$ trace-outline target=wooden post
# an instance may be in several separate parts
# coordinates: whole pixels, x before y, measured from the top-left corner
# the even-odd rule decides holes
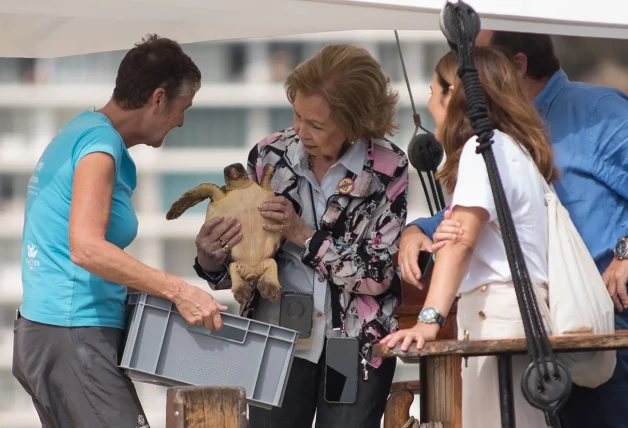
[[[247,428],[247,407],[246,396],[244,388],[226,387],[203,387],[188,386],[184,387],[171,387],[167,391],[166,428]]]

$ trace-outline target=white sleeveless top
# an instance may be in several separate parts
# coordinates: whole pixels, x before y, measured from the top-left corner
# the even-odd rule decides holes
[[[523,253],[531,280],[537,283],[546,283],[548,279],[547,253],[548,249],[547,217],[542,180],[531,157],[508,135],[495,129],[492,148]],[[484,159],[481,154],[476,154],[477,137],[473,136],[465,145],[460,158],[457,183],[454,192],[451,206],[481,207],[489,213],[489,221],[498,226],[497,213]],[[510,282],[512,278],[502,238],[496,228],[487,225],[480,234],[468,268],[458,291],[462,293],[471,291],[477,287],[492,282]]]

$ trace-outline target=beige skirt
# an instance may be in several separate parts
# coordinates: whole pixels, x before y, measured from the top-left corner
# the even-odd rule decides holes
[[[479,287],[470,292],[460,294],[457,313],[458,339],[463,340],[467,335],[469,339],[498,339],[526,337],[513,284],[509,283],[494,283]],[[470,357],[462,362],[462,428],[501,428],[498,373],[496,357],[489,356],[485,357]],[[521,390],[521,378],[530,361],[527,355],[512,357],[515,416],[517,428],[542,428],[547,426],[543,412],[531,406],[525,399]],[[547,301],[547,288],[542,286],[542,295]]]

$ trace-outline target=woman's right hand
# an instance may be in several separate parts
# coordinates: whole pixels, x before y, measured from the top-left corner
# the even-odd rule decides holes
[[[192,325],[203,326],[210,331],[213,328],[220,330],[223,325],[220,313],[222,311],[226,311],[228,307],[217,302],[212,295],[199,288],[184,282],[182,282],[177,293],[173,296],[172,300],[181,315],[188,324]]]
[[[241,227],[234,217],[230,218],[216,217],[205,222],[201,228],[196,238],[197,254],[199,263],[204,270],[208,272],[218,272],[222,270],[226,259],[230,252],[230,249],[242,239]]]
[[[419,227],[415,226],[409,226],[402,234],[399,246],[398,264],[401,270],[403,280],[422,290],[423,286],[420,282],[421,274],[418,262],[420,251],[432,251],[432,241],[423,233]]]

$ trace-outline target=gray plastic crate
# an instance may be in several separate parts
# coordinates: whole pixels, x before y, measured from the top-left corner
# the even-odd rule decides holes
[[[201,386],[239,386],[245,388],[248,404],[268,409],[281,406],[299,335],[296,331],[222,312],[223,328],[219,331],[187,324],[170,301],[143,293],[134,293],[129,296],[128,305],[126,344],[120,366],[130,378],[136,381],[168,386],[192,385]]]

